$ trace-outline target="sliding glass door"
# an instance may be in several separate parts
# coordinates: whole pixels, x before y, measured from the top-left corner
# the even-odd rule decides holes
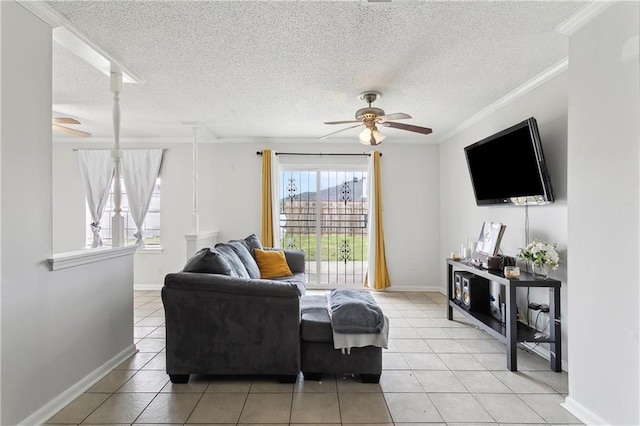
[[[321,168],[283,168],[280,173],[280,225],[281,247],[305,250],[309,285],[323,288],[348,287],[357,288],[362,287],[367,269],[367,222],[368,218],[367,179],[366,168],[352,167],[335,169],[325,167]]]

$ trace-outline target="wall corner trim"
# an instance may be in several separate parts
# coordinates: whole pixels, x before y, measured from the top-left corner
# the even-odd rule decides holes
[[[111,247],[80,250],[54,254],[51,258],[47,259],[53,271],[68,268],[75,267],[90,263],[97,262],[119,257],[133,255],[137,249],[137,245],[133,245],[129,246],[111,248]]]

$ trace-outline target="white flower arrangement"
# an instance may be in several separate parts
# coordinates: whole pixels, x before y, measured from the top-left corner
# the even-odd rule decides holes
[[[536,239],[524,248],[518,249],[516,256],[519,259],[541,266],[546,266],[553,270],[557,269],[560,261],[556,243],[552,244]]]

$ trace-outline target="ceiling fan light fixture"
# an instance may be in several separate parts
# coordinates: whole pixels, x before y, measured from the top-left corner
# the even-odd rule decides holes
[[[371,128],[365,128],[359,135],[359,140],[361,144],[366,145],[377,145],[381,143],[386,137],[386,136],[379,132],[375,126]]]

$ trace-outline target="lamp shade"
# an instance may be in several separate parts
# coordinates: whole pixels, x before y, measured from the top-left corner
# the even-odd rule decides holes
[[[381,143],[386,137],[380,132],[378,130],[375,126],[371,128],[365,128],[359,135],[359,139],[361,144],[368,145],[377,145]],[[372,144],[372,140],[376,142]]]

